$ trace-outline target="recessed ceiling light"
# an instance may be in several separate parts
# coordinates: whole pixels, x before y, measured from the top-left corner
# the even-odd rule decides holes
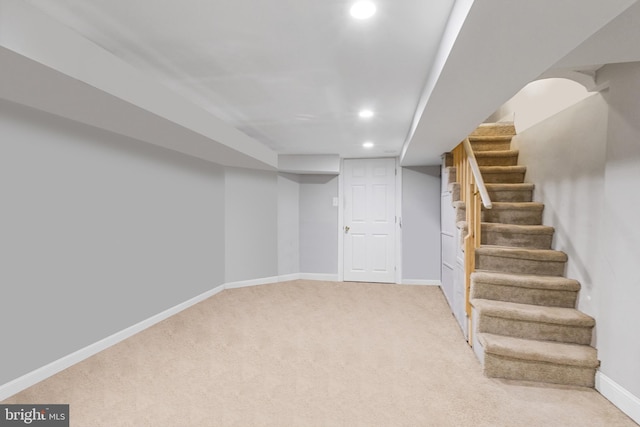
[[[368,1],[358,1],[351,7],[350,12],[351,16],[356,19],[367,19],[374,15],[376,11],[376,6],[372,2]]]
[[[373,111],[364,109],[366,110],[361,110],[359,113],[359,117],[362,118],[370,118],[374,115]]]
[[[374,146],[373,142],[368,141],[366,142],[365,142],[361,145],[365,148],[372,148]]]

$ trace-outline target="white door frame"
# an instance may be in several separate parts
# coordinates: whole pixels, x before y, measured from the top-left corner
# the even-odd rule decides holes
[[[396,223],[395,260],[396,264],[395,277],[395,283],[400,285],[402,278],[402,215],[402,169],[399,163],[399,158],[395,157],[395,165],[397,173],[395,182],[396,184],[395,210],[397,219]],[[340,173],[338,177],[338,197],[339,201],[338,206],[338,281],[344,281],[344,175],[344,158],[340,159]]]

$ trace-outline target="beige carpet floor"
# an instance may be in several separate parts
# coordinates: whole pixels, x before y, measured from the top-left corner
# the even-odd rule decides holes
[[[369,426],[637,426],[593,389],[535,385],[487,379],[462,336],[438,287],[298,281],[225,291],[14,396],[1,403],[70,403],[71,426],[83,427],[150,426],[156,427],[209,426]]]

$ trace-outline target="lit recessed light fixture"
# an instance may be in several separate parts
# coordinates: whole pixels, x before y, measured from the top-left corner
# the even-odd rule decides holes
[[[370,1],[363,0],[357,2],[351,7],[350,12],[351,16],[356,19],[367,19],[374,15],[376,11],[376,6]]]
[[[373,111],[364,109],[366,110],[361,110],[359,113],[359,117],[362,118],[370,118],[374,115]]]
[[[361,145],[365,148],[372,148],[374,146],[373,142],[368,141],[366,142],[365,142]]]

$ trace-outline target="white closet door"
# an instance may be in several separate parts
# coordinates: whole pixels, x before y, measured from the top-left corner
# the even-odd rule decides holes
[[[396,177],[395,159],[358,159],[344,160],[344,281],[380,282],[391,283],[395,282],[395,235],[396,227],[395,204],[395,181]]]

